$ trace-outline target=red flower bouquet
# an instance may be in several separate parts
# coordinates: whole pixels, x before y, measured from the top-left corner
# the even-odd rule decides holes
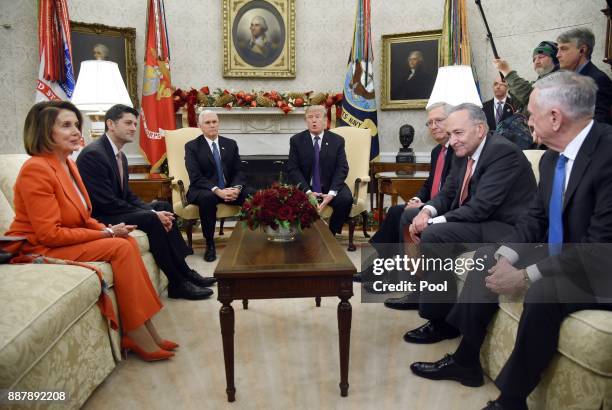
[[[275,183],[270,188],[258,191],[255,195],[246,200],[243,205],[239,215],[241,220],[249,229],[254,230],[261,226],[268,227],[273,230],[288,230],[294,228],[300,231],[312,225],[319,217],[316,207],[317,201],[298,189],[294,186]]]

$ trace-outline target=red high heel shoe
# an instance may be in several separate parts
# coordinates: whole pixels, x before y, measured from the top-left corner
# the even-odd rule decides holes
[[[169,359],[171,357],[175,354],[162,349],[152,352],[146,352],[139,346],[132,339],[127,336],[123,336],[121,340],[121,346],[124,351],[126,357],[128,351],[132,351],[144,361],[150,362]]]
[[[168,351],[172,351],[179,347],[179,344],[176,343],[168,340],[162,339],[158,344],[158,346],[164,350]]]

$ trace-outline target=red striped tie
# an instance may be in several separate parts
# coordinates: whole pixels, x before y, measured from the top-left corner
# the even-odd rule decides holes
[[[432,200],[438,193],[440,191],[442,175],[445,163],[445,159],[447,148],[443,146],[437,158],[435,167],[434,178],[432,184],[430,196]]]

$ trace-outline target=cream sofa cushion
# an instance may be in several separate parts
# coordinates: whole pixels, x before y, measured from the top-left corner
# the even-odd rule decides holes
[[[75,266],[44,264],[28,264],[24,265],[4,265],[0,271],[0,355],[0,388],[9,388],[14,383],[43,357],[48,349],[52,345],[97,302],[101,289],[99,280],[94,272]]]

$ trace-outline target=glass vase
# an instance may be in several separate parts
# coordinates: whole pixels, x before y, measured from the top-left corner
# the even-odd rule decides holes
[[[271,242],[290,242],[294,241],[297,235],[298,231],[295,226],[291,225],[288,229],[280,226],[276,229],[272,229],[269,225],[264,227],[264,231],[267,237],[267,240]]]

